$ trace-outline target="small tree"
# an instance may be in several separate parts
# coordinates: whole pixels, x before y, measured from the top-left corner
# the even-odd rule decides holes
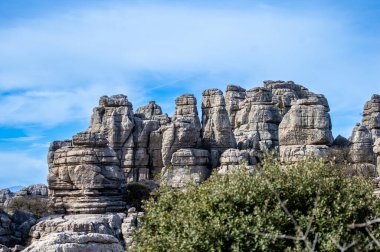
[[[334,163],[312,158],[294,164],[282,165],[274,158],[267,158],[262,163],[261,169],[257,169],[255,176],[243,168],[224,176],[214,174],[205,182],[199,186],[188,185],[187,190],[181,191],[163,187],[144,206],[145,216],[142,220],[140,229],[134,236],[136,244],[134,248],[137,251],[303,251],[334,251],[338,249],[345,251],[351,249],[366,250],[376,245],[376,237],[380,237],[379,227],[375,224],[358,226],[354,223],[365,223],[380,214],[380,205],[378,199],[374,197],[372,182],[362,177],[345,177],[344,172],[336,167]]]

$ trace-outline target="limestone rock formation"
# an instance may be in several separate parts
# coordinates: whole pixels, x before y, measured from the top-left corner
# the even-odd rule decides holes
[[[376,165],[377,163],[377,173],[379,176],[380,172],[380,138],[379,138],[375,141],[373,150],[377,158]]]
[[[222,91],[216,89],[208,89],[203,92],[202,107],[202,145],[207,149],[214,149],[223,151],[227,149],[236,147],[236,142],[229,119],[225,104],[225,100]]]
[[[276,81],[268,80],[264,82],[264,87],[270,89],[273,95],[273,101],[280,110],[282,115],[286,114],[290,109],[292,105],[292,102],[299,99],[303,99],[308,98],[310,93],[308,89],[300,85],[296,84],[292,81]]]
[[[14,192],[13,194],[9,189],[3,189],[1,190],[0,191],[0,208],[3,208],[6,201],[14,196]]]
[[[12,250],[11,250],[7,247],[4,245],[0,244],[0,252],[12,252]]]
[[[72,146],[63,147],[55,151],[53,167],[49,169],[48,179],[50,194],[56,212],[63,213],[100,213],[124,211],[125,204],[122,200],[122,190],[126,187],[124,175],[119,166],[119,161],[115,152],[112,148],[108,147],[108,140],[100,133],[82,132],[74,136],[72,142]]]
[[[48,235],[40,240],[33,243],[23,251],[28,252],[38,252],[42,251],[47,252],[54,252],[58,251],[67,252],[71,251],[80,252],[98,251],[101,252],[123,252],[124,250],[118,239],[110,235],[104,234],[93,233],[89,234],[84,234],[68,232],[63,233],[53,233]]]
[[[272,149],[278,145],[278,126],[280,123],[282,118],[278,109],[272,101],[272,94],[269,88],[252,88],[246,92],[246,99],[240,102],[239,109],[236,114],[234,125],[235,126],[234,131],[235,136],[239,149],[254,149],[263,151],[267,151]]]
[[[184,94],[177,98],[175,102],[176,106],[175,112],[172,118],[172,122],[160,128],[160,132],[162,135],[162,161],[165,166],[169,164],[171,160],[173,153],[182,148],[194,148],[200,145],[200,136],[201,126],[196,105],[197,101],[193,94]]]
[[[208,89],[203,92],[203,97],[201,106],[202,108],[202,147],[211,151],[211,163],[212,167],[217,167],[219,164],[219,157],[222,152],[227,149],[232,148],[236,148],[236,142],[229,119],[225,104],[225,100],[222,91],[216,89]]]
[[[37,221],[32,214],[22,211],[16,210],[9,214],[0,209],[0,244],[4,245],[8,247],[12,247],[18,244],[23,244],[27,240],[30,228],[34,225]]]
[[[99,106],[94,108],[90,126],[89,125],[88,131],[94,133],[99,133],[106,137],[109,143],[109,146],[116,152],[119,164],[123,171],[126,178],[134,176],[132,174],[134,166],[134,160],[133,156],[134,148],[133,136],[134,120],[132,106],[132,104],[128,101],[127,96],[119,94],[110,97],[106,96],[102,96],[99,101]]]
[[[239,86],[233,85],[228,85],[226,91],[225,101],[226,103],[226,109],[229,116],[230,123],[232,128],[234,129],[235,127],[235,120],[236,114],[239,109],[240,103],[241,103],[245,100],[246,96],[246,90],[243,88]]]
[[[320,95],[316,95],[305,99],[301,99],[293,101],[291,109],[285,114],[279,126],[280,155],[283,161],[295,161],[303,157],[310,155],[314,155],[318,157],[326,156],[328,147],[333,143],[333,138],[331,130],[331,121],[329,113],[329,108],[324,97]]]
[[[40,197],[47,197],[48,195],[48,188],[46,185],[42,184],[34,184],[36,185],[31,185],[23,188],[15,193],[14,195],[17,196],[23,196]]]
[[[362,122],[363,126],[364,125],[371,131],[372,135],[373,141],[376,141],[377,138],[380,138],[380,95],[374,94],[371,98],[371,100],[367,102],[366,103],[364,107]]]
[[[63,141],[54,141],[50,143],[50,147],[49,147],[47,159],[48,161],[48,165],[49,169],[53,167],[54,163],[54,152],[63,147],[70,146],[72,145],[72,141],[70,140],[65,140]]]
[[[352,174],[358,174],[363,175],[369,177],[376,177],[376,168],[374,164],[373,143],[371,131],[364,125],[356,124],[352,132],[350,139],[352,143],[350,147],[349,155],[351,160],[352,166]]]
[[[255,155],[253,151],[254,150],[244,150],[232,149],[232,148],[223,152],[220,158],[220,166],[218,169],[218,174],[222,175],[226,174],[230,171],[234,170],[239,169],[244,166],[246,169],[253,170],[253,164],[254,166],[257,162]]]
[[[209,153],[207,150],[197,149],[180,149],[172,154],[171,165],[164,168],[163,175],[163,180],[170,186],[176,188],[180,188],[184,186],[190,182],[197,184],[201,183],[209,177],[211,173],[209,166]]]

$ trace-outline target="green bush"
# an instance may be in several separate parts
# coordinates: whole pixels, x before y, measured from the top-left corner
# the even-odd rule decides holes
[[[141,221],[141,227],[134,235],[136,251],[312,251],[313,247],[318,251],[337,251],[339,246],[361,251],[370,249],[374,243],[368,232],[380,238],[379,225],[371,225],[367,231],[363,227],[349,228],[350,224],[361,223],[380,215],[380,203],[373,195],[373,187],[371,182],[362,177],[345,177],[342,169],[337,169],[334,163],[312,158],[292,165],[282,165],[274,158],[264,159],[260,169],[253,175],[243,169],[224,176],[213,174],[211,178],[198,187],[191,185],[184,191],[173,190],[163,186],[144,206],[145,216]]]
[[[149,199],[151,191],[152,191],[149,187],[141,183],[133,182],[131,182],[127,185],[125,199],[128,207],[134,207],[139,211],[141,211],[142,207],[142,202],[145,200]]]

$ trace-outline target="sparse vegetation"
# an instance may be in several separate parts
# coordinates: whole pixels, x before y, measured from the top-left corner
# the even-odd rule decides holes
[[[370,180],[363,177],[346,177],[342,168],[337,168],[335,163],[313,158],[293,164],[282,165],[274,158],[265,158],[255,176],[244,169],[222,176],[213,173],[210,179],[199,186],[190,185],[183,191],[163,187],[150,199],[144,204],[145,216],[142,220],[140,230],[135,233],[136,251],[338,251],[353,251],[378,250],[376,237],[380,238],[380,225],[375,218],[380,212],[380,201],[373,196],[373,186]]]
[[[25,197],[22,196],[18,197],[13,197],[6,209],[9,212],[16,210],[26,211],[31,213],[37,218],[43,217],[45,215],[50,213],[51,214],[52,212],[50,200],[48,198],[36,197],[29,196]]]

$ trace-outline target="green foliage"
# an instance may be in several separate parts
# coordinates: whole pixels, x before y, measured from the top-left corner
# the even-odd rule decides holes
[[[23,196],[19,197],[15,197],[11,199],[9,204],[6,208],[7,211],[10,212],[15,210],[19,210],[24,211],[31,213],[37,218],[43,217],[45,215],[52,213],[51,206],[49,199],[35,196],[36,197],[30,196]]]
[[[125,200],[129,208],[130,207],[134,207],[139,211],[141,211],[142,203],[143,201],[148,199],[150,195],[151,191],[151,189],[147,186],[141,183],[133,182],[132,182],[127,185],[126,191]]]
[[[191,185],[183,191],[163,187],[144,205],[145,215],[141,222],[141,228],[135,235],[135,251],[306,251],[311,250],[314,242],[317,251],[336,251],[339,244],[356,243],[351,249],[363,251],[365,246],[372,241],[364,228],[349,228],[348,225],[355,223],[362,223],[380,213],[379,201],[372,195],[373,189],[371,182],[362,177],[345,177],[341,169],[336,168],[334,163],[312,158],[292,165],[282,165],[274,158],[267,158],[262,162],[262,166],[254,175],[243,169],[224,176],[213,174],[211,178],[198,187]],[[374,224],[371,229],[375,237],[380,237],[379,228]]]

